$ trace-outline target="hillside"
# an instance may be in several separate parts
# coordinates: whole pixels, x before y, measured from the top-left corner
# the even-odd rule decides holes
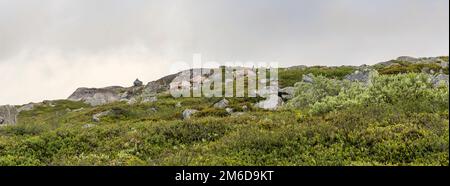
[[[280,89],[275,99],[260,97],[226,98],[174,98],[168,93],[169,86],[182,72],[145,84],[137,80],[129,87],[79,88],[65,100],[54,100],[17,106],[0,106],[0,165],[444,165],[449,166],[449,78],[448,57],[422,58],[401,57],[393,60],[372,65],[331,67],[315,66],[311,67],[301,66],[278,69]],[[270,102],[270,108],[262,104]]]

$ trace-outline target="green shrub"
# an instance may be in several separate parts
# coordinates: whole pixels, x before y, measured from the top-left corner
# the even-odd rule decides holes
[[[325,98],[329,96],[336,96],[340,93],[342,89],[346,89],[350,84],[350,82],[331,79],[321,76],[314,76],[313,79],[314,83],[300,82],[295,85],[296,90],[294,98],[288,103],[288,107],[295,108],[306,108],[317,102],[318,102]]]
[[[447,109],[449,105],[448,92],[448,87],[433,88],[432,84],[430,83],[428,75],[409,73],[411,74],[385,75],[376,77],[372,80],[372,84],[367,87],[364,87],[356,83],[352,83],[350,87],[341,90],[333,95],[327,95],[313,103],[310,112],[314,114],[323,114],[334,110],[352,106],[353,105],[380,105],[384,104],[395,105],[399,112],[440,112]],[[298,102],[304,103],[303,99],[315,100],[307,96],[308,89],[301,89],[304,87],[298,87],[301,93],[298,95],[303,97],[293,99],[291,104],[298,105]],[[320,93],[316,93],[315,95],[320,95]]]

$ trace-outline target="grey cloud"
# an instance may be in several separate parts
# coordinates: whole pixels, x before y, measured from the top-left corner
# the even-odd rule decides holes
[[[449,37],[449,0],[244,0],[68,0],[0,0],[0,69],[3,74],[0,78],[0,84],[12,93],[0,92],[0,104],[11,103],[23,103],[45,99],[64,98],[78,86],[90,86],[125,85],[137,76],[148,82],[168,73],[168,64],[179,60],[192,61],[192,53],[201,53],[205,59],[219,62],[236,61],[278,61],[283,66],[304,64],[311,65],[355,65],[365,63],[373,63],[394,58],[400,55],[425,56],[448,55]],[[17,78],[6,77],[6,74]],[[117,77],[117,73],[121,73],[121,77]],[[46,88],[52,89],[51,94]],[[121,66],[127,72],[122,72]]]

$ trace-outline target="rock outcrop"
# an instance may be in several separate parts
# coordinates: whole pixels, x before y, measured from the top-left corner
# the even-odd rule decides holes
[[[438,64],[443,68],[449,67],[448,66],[448,60],[449,59],[445,60],[441,57],[426,57],[418,58],[407,56],[401,56],[396,59],[378,63],[376,65],[386,66],[399,65],[399,63],[410,63],[414,64],[423,63],[428,64],[433,63]]]
[[[374,70],[369,68],[365,68],[365,69],[356,70],[356,71],[344,77],[344,79],[351,81],[358,82],[360,82],[364,84],[369,84],[372,78],[373,77],[379,74],[378,73],[376,70]]]
[[[79,88],[70,96],[69,96],[68,100],[75,101],[82,101],[93,106],[103,105],[106,104],[118,101],[122,98],[121,97],[122,93],[126,90],[122,87],[113,86],[115,87],[97,88]]]
[[[284,104],[283,100],[282,99],[276,95],[270,95],[266,100],[262,101],[259,102],[255,104],[255,107],[267,110],[275,110]]]
[[[17,122],[17,117],[19,113],[16,107],[9,105],[3,105],[5,106],[0,106],[0,125],[15,125]]]
[[[170,83],[179,75],[177,74],[171,74],[173,75],[166,76],[162,78],[155,81],[150,82],[146,85],[144,89],[144,93],[150,95],[154,95],[161,92],[168,91],[170,87]]]

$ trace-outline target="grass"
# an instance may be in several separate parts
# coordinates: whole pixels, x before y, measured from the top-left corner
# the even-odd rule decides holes
[[[287,165],[291,166],[316,165],[449,165],[449,120],[448,109],[405,109],[398,113],[398,105],[357,105],[317,115],[308,115],[308,109],[300,109],[284,108],[277,111],[265,111],[251,107],[259,98],[230,98],[230,107],[240,112],[245,104],[250,110],[237,117],[228,114],[223,110],[211,106],[222,98],[173,98],[167,94],[159,94],[158,102],[132,105],[122,102],[94,107],[82,103],[62,100],[52,102],[53,106],[43,104],[30,111],[21,112],[19,118],[20,124],[13,126],[0,127],[0,165],[194,165]],[[354,67],[311,67],[307,69],[281,69],[279,73],[281,86],[291,86],[300,80],[302,75],[310,73],[340,79],[353,71]],[[181,114],[184,109],[196,109],[200,111],[188,120],[181,120]],[[112,110],[110,115],[104,117],[97,123],[92,121],[92,114]],[[85,124],[96,124],[92,127],[86,129]]]

